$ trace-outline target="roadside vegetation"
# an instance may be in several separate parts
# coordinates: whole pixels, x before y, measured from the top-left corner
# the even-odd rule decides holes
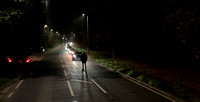
[[[11,81],[11,79],[9,78],[1,77],[0,80],[0,89],[2,87]]]
[[[5,65],[4,66],[1,62],[2,67],[3,66],[0,73],[0,90],[6,87],[12,83],[16,81],[17,78],[18,80],[18,76],[16,72],[15,74],[15,71],[12,69],[11,69]]]

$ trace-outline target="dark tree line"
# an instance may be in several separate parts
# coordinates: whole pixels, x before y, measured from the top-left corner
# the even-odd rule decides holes
[[[21,1],[15,0],[1,0],[0,16],[1,38],[1,45],[6,45],[3,47],[7,47],[11,45],[23,46],[32,46],[32,44],[36,44],[39,40],[40,39],[41,31],[44,25],[43,9],[43,5],[41,1],[39,0],[25,0]]]

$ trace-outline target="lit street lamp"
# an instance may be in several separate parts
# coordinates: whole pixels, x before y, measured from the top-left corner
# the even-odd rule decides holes
[[[87,24],[87,45],[88,43],[87,53],[89,53],[89,26],[88,19],[88,15],[86,16]],[[85,16],[84,12],[82,15],[83,16]]]
[[[46,30],[48,26],[46,25],[44,25],[44,29]]]

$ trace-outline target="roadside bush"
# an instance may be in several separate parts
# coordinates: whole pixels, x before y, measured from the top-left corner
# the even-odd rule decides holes
[[[128,71],[127,75],[130,76],[134,73],[133,70],[129,70],[131,71]]]
[[[6,77],[1,77],[0,80],[0,87],[3,87],[3,85],[8,84],[6,83],[10,82],[11,79]]]

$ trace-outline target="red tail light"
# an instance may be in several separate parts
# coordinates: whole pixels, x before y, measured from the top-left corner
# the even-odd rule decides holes
[[[10,62],[11,64],[12,60],[11,58],[10,58],[8,58],[8,62]]]
[[[29,57],[26,61],[26,63],[29,63],[31,60]]]

